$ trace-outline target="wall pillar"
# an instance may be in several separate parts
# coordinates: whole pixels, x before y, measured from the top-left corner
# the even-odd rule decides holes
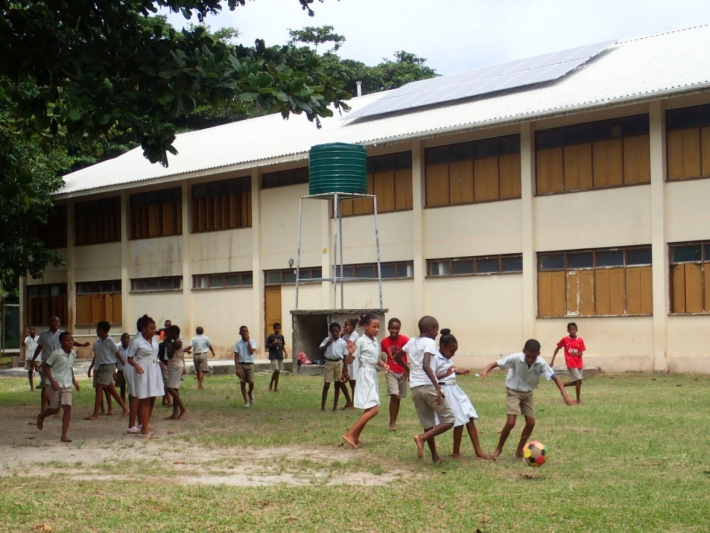
[[[426,273],[426,261],[423,244],[425,231],[423,210],[425,197],[424,154],[421,141],[412,141],[412,185],[413,199],[412,222],[413,268],[413,311],[415,321],[427,314],[427,303],[425,283]]]
[[[135,328],[130,297],[130,257],[129,224],[130,196],[125,189],[121,193],[121,218],[120,222],[121,232],[121,283],[122,325],[123,331],[130,332],[134,332]]]
[[[60,317],[62,324],[66,324],[66,329],[70,331],[75,331],[76,321],[76,281],[75,268],[76,264],[75,253],[75,201],[71,199],[66,203],[67,215],[67,250],[66,261],[67,275],[66,279],[67,283],[67,307],[68,317]]]
[[[650,135],[651,207],[652,282],[653,298],[653,369],[657,372],[668,372],[667,345],[667,321],[669,310],[669,271],[665,230],[665,197],[666,155],[665,118],[663,101],[655,101],[650,104],[649,111]]]
[[[193,286],[191,270],[191,264],[192,254],[190,233],[191,223],[191,205],[190,186],[185,179],[182,183],[181,199],[182,219],[181,255],[182,257],[182,302],[184,322],[181,326],[181,331],[183,338],[191,338],[194,328],[192,286]]]
[[[523,285],[522,303],[521,307],[524,339],[536,338],[537,296],[537,270],[535,232],[534,199],[535,162],[534,143],[534,131],[531,123],[522,123],[520,131],[521,157],[521,176],[522,224],[521,233],[522,237]]]
[[[251,227],[252,241],[252,274],[253,278],[252,299],[252,306],[256,313],[253,318],[256,322],[252,324],[247,324],[250,329],[251,337],[256,339],[259,350],[263,352],[263,340],[259,342],[265,330],[265,300],[264,277],[261,258],[262,228],[262,221],[260,199],[260,172],[258,168],[251,169],[251,193],[252,215]]]

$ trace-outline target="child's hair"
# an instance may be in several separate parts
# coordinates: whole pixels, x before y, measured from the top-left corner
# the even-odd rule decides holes
[[[338,327],[336,328],[341,329],[341,325],[337,322],[333,322],[329,324],[328,331],[332,330],[334,326],[335,327]]]
[[[124,337],[128,337],[130,340],[130,334],[127,332],[123,332],[125,333],[122,333],[120,338],[123,339]]]
[[[430,316],[424,316],[419,320],[418,325],[420,333],[424,333],[439,323],[434,317]]]
[[[171,333],[172,335],[173,333],[177,336],[181,335],[180,334],[180,330],[179,326],[175,325],[171,325],[168,329],[167,331]]]
[[[72,335],[71,332],[67,331],[62,331],[59,336],[58,339],[60,343],[61,343],[66,336],[71,335]]]
[[[110,323],[106,321],[99,321],[97,324],[97,329],[102,331],[109,332],[111,327]]]
[[[525,344],[523,349],[529,351],[534,352],[539,352],[541,348],[540,342],[535,339],[528,339]]]
[[[451,329],[442,329],[440,333],[441,333],[440,342],[440,346],[447,346],[453,343],[457,343],[457,339],[451,333]]]
[[[401,327],[401,321],[397,318],[392,317],[388,322],[388,328],[392,326],[393,323],[396,323],[400,325]]]
[[[273,325],[273,328],[280,327],[281,327],[281,324],[279,322],[275,322]]]
[[[366,325],[370,324],[373,320],[377,320],[377,317],[373,314],[367,313],[362,315],[361,316],[358,323],[359,327],[363,327]]]
[[[345,325],[348,325],[353,327],[353,330],[358,324],[358,319],[354,318],[349,318],[344,321]]]
[[[147,315],[144,315],[138,319],[137,324],[137,331],[142,332],[145,327],[149,324],[151,323],[155,324],[155,322],[152,318]]]
[[[577,324],[574,322],[569,322],[567,325],[567,329],[571,328],[569,327],[573,327],[577,328]]]
[[[202,335],[204,333],[204,329],[202,327],[198,326],[196,329],[196,334],[198,335]]]
[[[240,325],[239,332],[241,333],[243,330],[248,329],[247,326],[243,325],[241,327]]]

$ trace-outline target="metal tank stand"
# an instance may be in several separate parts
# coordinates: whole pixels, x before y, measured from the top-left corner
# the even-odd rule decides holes
[[[377,210],[377,200],[375,195],[343,192],[331,192],[302,196],[300,200],[299,211],[298,242],[296,274],[295,310],[299,310],[299,292],[302,233],[303,200],[327,200],[332,201],[333,209],[333,249],[332,276],[319,279],[309,278],[309,281],[330,281],[333,289],[333,309],[344,309],[344,293],[343,284],[347,282],[362,280],[362,278],[344,277],[342,216],[341,201],[362,198],[371,198],[373,202],[377,264],[377,276],[379,292],[379,307],[383,308],[382,282],[380,256],[379,233]],[[340,302],[338,306],[338,287],[340,291]]]

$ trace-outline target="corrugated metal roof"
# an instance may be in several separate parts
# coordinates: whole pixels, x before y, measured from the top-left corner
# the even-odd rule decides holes
[[[655,96],[676,94],[710,88],[710,25],[706,25],[618,43],[603,54],[567,76],[550,84],[421,109],[416,109],[368,120],[350,121],[347,116],[324,119],[320,130],[303,116],[295,115],[284,121],[280,115],[271,115],[178,135],[174,145],[179,155],[168,155],[169,168],[151,164],[143,157],[141,148],[65,176],[65,186],[56,194],[71,195],[143,181],[161,180],[193,173],[206,174],[212,169],[249,168],[286,159],[305,159],[312,145],[330,142],[369,144],[401,140],[414,137],[520,121],[559,113],[643,100]],[[349,101],[354,112],[386,94],[378,93]]]

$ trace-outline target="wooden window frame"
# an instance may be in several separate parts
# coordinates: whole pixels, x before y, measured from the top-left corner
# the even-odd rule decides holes
[[[425,185],[424,208],[444,207],[510,200],[521,198],[521,169],[520,134],[509,135],[432,147],[425,149]]]
[[[116,197],[79,202],[75,203],[75,245],[90,245],[115,242],[121,242],[121,197]]]
[[[668,110],[666,112],[666,181],[672,182],[693,179],[701,179],[710,177],[710,104],[701,105]]]
[[[67,207],[66,203],[54,206],[49,214],[47,224],[45,225],[37,225],[35,230],[37,239],[45,243],[46,247],[54,249],[61,248],[66,248],[68,244],[68,232]]]
[[[129,202],[129,234],[131,240],[182,235],[182,191],[180,187],[142,193],[131,194]]]
[[[251,176],[244,176],[230,179],[192,185],[191,191],[191,202],[192,216],[191,233],[200,233],[236,229],[251,228],[252,221]]]
[[[710,240],[698,241],[676,243],[669,243],[670,307],[670,315],[705,315],[710,314]],[[674,251],[678,249],[697,246],[701,249],[699,259],[678,260],[674,259]],[[688,289],[688,279],[696,278],[693,284],[698,289]]]
[[[261,188],[266,189],[282,187],[300,184],[305,184],[309,183],[309,166],[278,171],[265,173],[262,176]]]
[[[238,288],[249,288],[253,287],[253,276],[252,271],[245,271],[241,272],[235,272],[217,273],[193,275],[193,285],[192,289],[196,291],[209,290],[231,289]],[[237,283],[234,283],[236,277]]]
[[[131,279],[131,293],[171,292],[177,292],[182,291],[182,276],[163,276],[159,277],[137,278]],[[171,288],[164,288],[159,286],[156,288],[147,288],[148,284],[155,283],[160,284],[162,282],[167,284],[168,279],[171,284]]]
[[[55,283],[53,284],[27,285],[26,290],[27,297],[25,308],[25,316],[26,324],[33,324],[39,329],[44,325],[48,324],[48,321],[51,316],[59,316],[61,320],[66,320],[68,315],[68,288],[66,283]]]
[[[502,274],[518,274],[522,273],[522,254],[496,254],[490,255],[435,259],[427,259],[427,277],[432,279],[454,277],[481,276],[486,276]],[[504,261],[508,259],[519,259],[521,263],[519,270],[505,270]],[[480,264],[494,260],[498,262],[498,268],[496,271],[488,270],[481,270]],[[457,264],[465,263],[471,262],[472,272],[455,272]],[[434,272],[437,270],[443,270],[447,272],[442,274]]]
[[[537,294],[538,318],[652,316],[652,262],[650,244],[641,246],[542,252],[537,253],[538,287]],[[623,252],[621,261],[614,264],[599,265],[600,254]],[[570,257],[591,254],[591,264],[582,266],[570,266]],[[647,260],[641,261],[634,257],[636,251],[649,255]],[[545,264],[547,259],[558,259],[562,258],[561,264]],[[585,292],[589,292],[587,299],[583,298]],[[543,303],[543,297],[547,300],[549,295],[549,302]],[[622,295],[616,289],[623,288]]]
[[[76,325],[89,326],[97,324],[100,320],[106,320],[112,325],[120,325],[122,321],[122,280],[103,280],[105,281],[76,282]]]
[[[623,187],[650,183],[650,123],[648,114],[638,114],[618,118],[589,122],[539,130],[535,132],[535,196],[545,196],[556,194]]]

